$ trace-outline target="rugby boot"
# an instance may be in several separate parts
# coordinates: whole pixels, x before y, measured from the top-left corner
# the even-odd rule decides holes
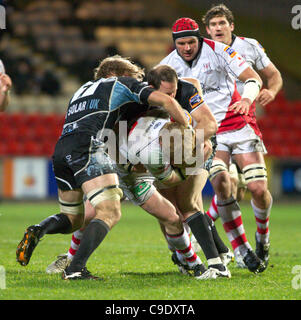
[[[264,271],[267,267],[269,262],[269,253],[270,243],[263,244],[256,239],[256,235],[255,237],[256,241],[256,249],[255,251],[257,256],[264,262],[265,268],[261,271],[260,272]]]
[[[221,260],[223,265],[226,267],[229,263],[234,262],[234,255],[231,251],[230,248],[228,252],[219,254]]]
[[[199,280],[216,279],[217,277],[215,270],[210,269],[206,269],[205,265],[203,264],[197,264],[193,269],[193,274],[194,278],[198,279]]]
[[[35,248],[40,240],[40,236],[42,232],[42,231],[41,227],[37,225],[33,225],[28,227],[25,232],[23,238],[19,244],[16,251],[16,259],[22,266],[26,266],[29,262],[33,252]]]
[[[250,271],[256,274],[265,270],[265,266],[263,261],[257,257],[257,256],[252,250],[248,249],[247,253],[244,257],[243,260],[249,271]]]
[[[95,276],[92,275],[91,272],[88,271],[86,267],[85,266],[82,270],[73,272],[68,272],[67,269],[63,271],[62,275],[62,279],[65,280],[103,280],[102,278]]]
[[[46,273],[51,274],[60,273],[64,271],[70,264],[72,260],[70,257],[69,259],[67,254],[62,254],[58,256],[57,255],[57,260],[56,260],[49,265],[48,266],[46,269]]]
[[[177,256],[176,252],[173,252],[172,256],[171,257],[174,264],[177,265],[179,272],[184,274],[186,275],[190,275],[188,264],[186,264],[180,261],[178,257]]]

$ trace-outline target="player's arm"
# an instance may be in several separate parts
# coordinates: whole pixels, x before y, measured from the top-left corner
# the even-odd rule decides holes
[[[183,110],[177,101],[173,98],[165,94],[158,91],[154,91],[149,95],[148,100],[149,105],[156,106],[161,106],[166,109],[166,110],[174,120],[174,121],[179,123],[187,127],[189,126],[189,124],[187,119]]]
[[[261,77],[267,81],[267,88],[262,89],[256,99],[256,101],[262,105],[262,106],[266,106],[269,103],[274,100],[276,96],[281,89],[283,84],[283,82],[281,74],[274,64],[270,63],[268,66],[258,71]]]
[[[204,130],[204,141],[205,141],[215,134],[218,128],[218,126],[216,120],[207,104],[203,102],[201,107],[191,111],[191,115],[195,121],[196,123],[195,129],[200,129]],[[193,84],[199,93],[200,96],[202,96],[202,91],[200,83],[197,79],[193,78],[183,78],[183,80],[185,80]]]
[[[9,103],[9,90],[11,89],[12,83],[12,82],[9,76],[8,75],[3,73],[3,74],[0,75],[0,111],[4,111]]]
[[[236,113],[244,114],[248,114],[251,105],[257,97],[260,91],[262,85],[262,81],[260,77],[256,71],[254,71],[251,67],[247,67],[238,77],[238,79],[243,82],[244,82],[244,89],[240,101],[233,104],[229,107],[230,112],[232,110]]]

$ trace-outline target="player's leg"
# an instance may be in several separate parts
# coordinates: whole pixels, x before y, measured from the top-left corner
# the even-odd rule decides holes
[[[250,271],[257,272],[262,262],[256,256],[247,240],[242,220],[240,208],[237,202],[233,197],[231,193],[231,183],[230,176],[227,169],[227,164],[229,163],[230,155],[228,151],[218,150],[214,161],[210,170],[210,180],[217,196],[217,206],[220,218],[221,217],[224,229],[231,244],[235,255],[238,253],[242,256],[245,263]]]
[[[266,168],[263,156],[261,152],[253,152],[249,153],[239,154],[235,155],[237,162],[243,170],[247,186],[252,195],[251,204],[256,219],[257,229],[255,237],[256,241],[256,254],[264,261],[266,266],[267,266],[269,258],[269,248],[270,244],[269,237],[269,220],[272,204],[272,196],[268,189]]]
[[[217,200],[217,197],[215,193],[211,201],[209,208],[206,212],[206,216],[207,214],[209,218],[214,222],[219,218],[218,209],[216,204]]]
[[[89,223],[95,216],[95,210],[91,204],[88,200],[84,200],[85,215],[84,222],[83,226],[79,229],[73,232],[70,243],[70,246],[67,252],[62,254],[58,255],[56,260],[51,263],[51,264],[47,266],[46,271],[46,273],[50,274],[59,273],[63,272],[70,264],[79,247],[85,228]]]
[[[224,243],[220,237],[215,226],[215,225],[209,216],[206,215],[206,218],[211,229],[214,241],[217,249],[224,265],[227,265],[231,260],[232,262],[233,254]],[[200,208],[203,208],[203,202],[202,198],[201,193],[205,185],[209,175],[208,171],[204,169],[202,169],[200,175],[198,179],[200,182],[200,188],[199,192],[200,192],[198,199]],[[201,248],[194,236],[192,233],[191,238],[192,245],[195,251],[197,252],[201,250]]]
[[[144,210],[156,218],[160,225],[169,247],[176,256],[175,257],[180,259],[182,263],[178,264],[180,271],[186,274],[191,270],[195,270],[198,268],[201,272],[206,270],[199,257],[196,255],[191,246],[189,236],[183,226],[181,219],[177,213],[176,209],[173,204],[161,195],[154,186],[154,178],[144,170],[140,171],[128,172],[123,166],[118,166],[118,174],[120,178],[120,184],[127,198],[135,205],[139,205]],[[200,276],[194,272],[194,277]],[[172,256],[173,262],[175,262],[173,254]]]
[[[19,244],[16,253],[18,262],[23,266],[27,265],[35,248],[42,237],[46,234],[55,234],[60,233],[65,234],[70,233],[80,228],[83,222],[84,211],[82,198],[83,194],[81,190],[76,190],[64,191],[60,189],[58,191],[60,207],[60,213],[55,215],[50,216],[38,224],[28,227],[23,238]]]
[[[180,218],[171,202],[162,196],[156,189],[152,194],[140,207],[153,216],[157,218],[164,231],[164,235],[167,241],[169,246],[173,250],[172,261],[182,268],[179,270],[184,273],[189,270],[193,270],[196,278],[206,271],[206,267],[202,263],[201,259],[195,253],[191,245],[189,235],[184,228]],[[198,270],[198,273],[195,271]]]
[[[82,188],[88,199],[94,208],[95,210],[95,218],[91,220],[87,227],[85,229],[80,246],[70,264],[63,273],[63,279],[79,279],[86,278],[87,269],[86,268],[86,264],[90,256],[101,243],[104,239],[109,231],[113,228],[119,220],[121,216],[120,201],[122,197],[122,191],[119,187],[119,183],[117,175],[118,174],[108,173],[83,183]]]
[[[229,277],[231,276],[229,272],[222,263],[219,254],[211,228],[205,215],[204,215],[202,198],[200,190],[202,190],[204,183],[202,175],[192,175],[177,187],[176,193],[177,205],[185,220],[185,221],[189,226],[194,236],[200,245],[206,257],[209,269],[214,269],[218,270],[218,276],[225,276]],[[226,248],[227,252],[228,248]]]
[[[243,173],[234,160],[230,165],[229,168],[229,172],[231,180],[231,188],[233,197],[239,202],[244,198],[246,187],[245,181]]]

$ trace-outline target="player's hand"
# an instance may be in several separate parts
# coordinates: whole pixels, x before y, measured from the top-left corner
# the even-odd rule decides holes
[[[229,111],[233,111],[234,113],[238,113],[247,115],[249,113],[249,109],[251,104],[251,101],[249,99],[245,98],[233,104],[229,107]]]
[[[207,161],[212,153],[213,149],[213,147],[211,142],[209,139],[205,141],[204,144],[204,160]]]
[[[256,99],[256,103],[257,101],[260,105],[265,106],[275,99],[275,95],[271,90],[267,89],[262,89]]]
[[[12,86],[12,82],[10,77],[6,74],[0,74],[0,89],[2,93],[6,93],[10,90]]]

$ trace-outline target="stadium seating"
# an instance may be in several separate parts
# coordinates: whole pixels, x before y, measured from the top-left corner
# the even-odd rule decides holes
[[[52,154],[55,143],[60,134],[68,101],[71,95],[83,80],[83,75],[91,78],[93,66],[102,58],[108,55],[108,48],[122,55],[131,57],[135,61],[139,62],[147,70],[158,63],[169,51],[173,44],[171,34],[170,25],[167,21],[168,10],[152,10],[152,2],[146,6],[147,1],[129,0],[117,0],[113,1],[105,0],[82,0],[74,1],[61,0],[45,1],[31,0],[19,5],[19,9],[12,10],[10,14],[11,30],[14,37],[4,36],[2,40],[2,47],[6,56],[12,59],[6,68],[14,65],[13,61],[26,56],[32,61],[38,60],[40,64],[47,65],[60,78],[62,85],[62,94],[56,96],[27,92],[19,96],[13,92],[11,102],[6,114],[0,113],[0,156],[7,155],[39,155],[48,156]],[[257,120],[270,156],[301,158],[301,101],[288,101],[282,91],[273,102],[263,109],[264,115]]]
[[[301,149],[300,145],[301,137],[301,101],[288,101],[285,97],[282,91],[271,104],[266,107],[264,116],[258,120],[258,124],[262,132],[264,141],[269,155],[286,158],[301,158]]]
[[[0,113],[1,128],[0,133],[0,156],[8,155],[9,156],[45,156],[49,157],[53,154],[54,147],[61,133],[64,120],[64,116],[57,114],[38,114],[40,113],[24,114],[18,113],[10,114]]]

